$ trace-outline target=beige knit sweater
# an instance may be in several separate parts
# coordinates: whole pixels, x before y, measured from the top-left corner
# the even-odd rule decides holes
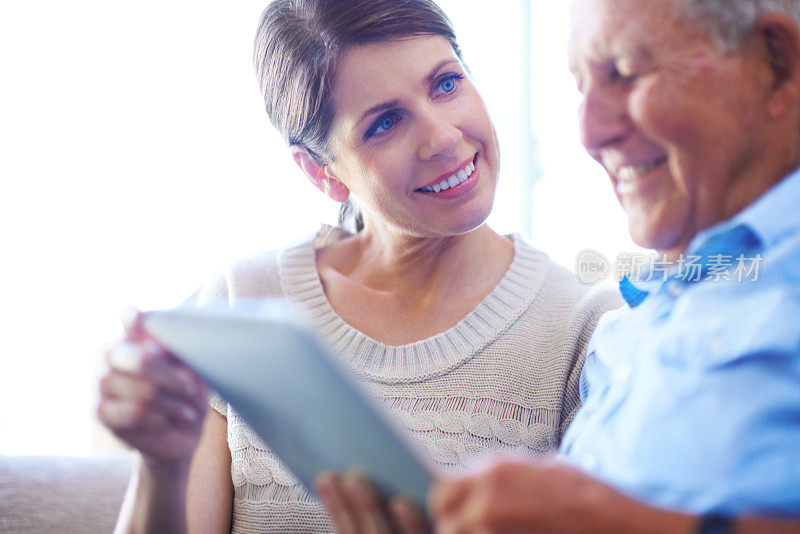
[[[456,471],[484,456],[494,454],[543,454],[557,446],[578,405],[578,381],[587,342],[601,313],[621,304],[613,292],[592,292],[565,269],[550,262],[547,255],[530,247],[518,236],[512,236],[515,247],[513,260],[503,279],[487,297],[456,326],[433,337],[403,346],[384,346],[343,322],[327,301],[315,266],[315,250],[345,237],[345,232],[325,226],[316,236],[277,252],[266,252],[234,265],[223,277],[203,289],[198,299],[201,303],[224,298],[234,305],[240,298],[285,295],[308,312],[322,334],[349,367],[361,376],[379,404],[385,407],[444,471]],[[318,501],[285,469],[267,446],[220,397],[213,397],[212,406],[227,418],[234,495],[232,532],[333,532],[330,520]]]

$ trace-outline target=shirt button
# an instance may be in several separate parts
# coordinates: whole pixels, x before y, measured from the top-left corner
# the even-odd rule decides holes
[[[708,342],[707,346],[707,350],[710,354],[715,355],[719,355],[724,352],[726,344],[724,338],[719,336],[713,338]]]
[[[619,366],[614,372],[614,377],[617,382],[622,383],[626,383],[630,380],[632,373],[632,366],[628,363],[624,363]]]

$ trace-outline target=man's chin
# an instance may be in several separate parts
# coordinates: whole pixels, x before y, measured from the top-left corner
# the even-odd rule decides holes
[[[680,231],[665,225],[660,225],[651,221],[644,221],[629,217],[628,222],[629,233],[633,242],[640,247],[657,251],[660,253],[663,251],[672,251],[679,248],[683,245],[680,235]]]

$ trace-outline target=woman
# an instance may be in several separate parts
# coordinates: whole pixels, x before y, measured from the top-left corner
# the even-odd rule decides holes
[[[516,236],[500,236],[484,224],[493,204],[499,161],[497,139],[487,111],[465,68],[449,20],[431,0],[276,0],[265,11],[256,40],[256,65],[269,116],[288,141],[293,158],[310,182],[338,203],[357,196],[363,208],[363,229],[355,234],[327,227],[306,241],[238,263],[197,295],[198,304],[225,298],[232,304],[243,298],[284,295],[309,312],[324,337],[419,444],[443,469],[456,470],[489,453],[544,453],[557,445],[578,404],[577,387],[584,349],[599,314],[617,303],[611,295],[591,295],[569,274]],[[142,453],[119,524],[129,530],[286,532],[332,531],[329,516],[220,397],[213,397],[203,424],[203,387],[189,371],[146,339],[133,319],[127,338],[108,351],[110,370],[101,383],[100,419]],[[348,517],[337,511],[340,528]]]

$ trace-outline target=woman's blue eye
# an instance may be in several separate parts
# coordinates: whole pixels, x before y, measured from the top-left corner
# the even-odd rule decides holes
[[[395,121],[394,117],[390,116],[387,116],[382,118],[378,125],[378,128],[376,129],[376,133],[380,133],[382,131],[386,131],[390,129],[393,125]]]
[[[364,134],[364,139],[367,140],[374,136],[378,136],[386,133],[395,127],[403,118],[402,114],[397,111],[389,111],[376,119]],[[461,74],[451,73],[444,76],[437,81],[435,87],[435,96],[449,95],[458,89],[459,82],[465,77]]]
[[[365,140],[375,135],[383,134],[395,126],[402,118],[397,112],[389,112],[379,117],[369,128],[365,135]]]
[[[436,86],[436,93],[440,95],[452,93],[457,87],[459,81],[465,76],[458,74],[451,74],[444,77],[439,80]]]

